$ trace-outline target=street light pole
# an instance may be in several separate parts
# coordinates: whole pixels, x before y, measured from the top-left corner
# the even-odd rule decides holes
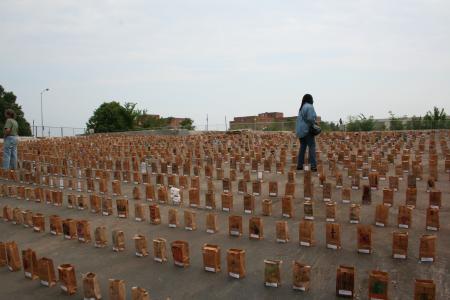
[[[47,88],[42,91],[41,91],[40,95],[41,105],[41,129],[42,137],[44,137],[44,129],[43,112],[43,93],[50,90],[48,89],[50,88]]]

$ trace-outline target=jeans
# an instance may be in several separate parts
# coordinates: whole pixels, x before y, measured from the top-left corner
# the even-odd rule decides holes
[[[298,156],[297,167],[299,169],[303,168],[306,150],[307,146],[309,149],[309,162],[311,166],[312,170],[317,168],[316,158],[315,145],[315,138],[311,133],[307,133],[309,134],[302,138],[300,138],[300,143],[301,143]]]
[[[17,165],[17,147],[18,141],[16,136],[8,136],[4,138],[3,149],[3,169],[16,169]]]

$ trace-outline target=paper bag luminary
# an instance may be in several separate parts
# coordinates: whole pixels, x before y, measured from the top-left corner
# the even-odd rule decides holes
[[[90,272],[86,274],[83,274],[82,278],[83,292],[84,299],[95,300],[100,300],[102,297],[99,283],[97,275],[94,273]]]
[[[112,233],[112,244],[113,242],[112,250],[116,252],[120,252],[125,250],[125,239],[124,232],[120,230],[113,230]]]
[[[56,283],[56,278],[54,266],[53,261],[52,259],[44,257],[43,257],[38,260],[38,269],[39,277],[41,285],[45,286],[50,287],[54,286]]]
[[[336,295],[342,297],[348,297],[352,298],[356,295],[354,295],[355,275],[355,269],[354,267],[346,266],[342,266],[342,265],[338,267],[336,277]]]
[[[136,287],[132,287],[131,290],[132,300],[150,300],[150,297],[148,291],[143,288],[134,286]]]
[[[436,296],[436,285],[433,280],[428,280],[416,279],[415,281],[414,296],[414,300],[420,300],[424,299],[429,300],[433,300],[437,299]]]
[[[372,270],[369,274],[369,299],[374,299],[387,300],[388,298],[388,289],[389,277],[387,272],[380,271],[376,270]]]
[[[252,239],[263,239],[264,237],[263,225],[263,221],[261,217],[251,217],[249,220],[249,238]]]
[[[77,230],[77,235],[78,241],[84,243],[88,243],[91,241],[90,226],[90,222],[86,220],[79,220],[76,222]]]
[[[113,214],[113,209],[112,198],[105,196],[103,196],[101,200],[101,203],[102,207],[101,208],[103,217],[104,216],[109,216]]]
[[[8,268],[11,272],[15,272],[20,271],[22,266],[19,251],[17,244],[13,241],[9,242],[5,242],[6,262]]]
[[[336,218],[336,203],[334,202],[330,202],[326,203],[326,221],[329,222],[335,222]]]
[[[314,245],[315,244],[314,231],[314,222],[309,220],[301,220],[299,224],[299,241],[301,246],[305,246],[309,247]]]
[[[408,246],[408,240],[409,240],[408,236],[408,232],[403,232],[397,231],[393,233],[392,256],[395,259],[405,259],[407,258]]]
[[[188,267],[190,263],[189,250],[189,246],[188,242],[184,241],[175,241],[171,243],[171,248],[173,257],[174,265],[180,267]]]
[[[240,216],[232,215],[231,217],[230,215],[228,219],[229,223],[229,235],[232,236],[238,236],[238,237],[242,235],[242,227],[243,229],[242,222],[242,216]]]
[[[439,216],[439,208],[434,207],[430,207],[427,209],[426,220],[426,230],[437,231],[438,231],[440,227]]]
[[[245,250],[239,249],[228,249],[227,252],[227,267],[228,275],[233,278],[240,279],[240,278],[244,278],[246,274],[245,259]]]
[[[400,228],[410,228],[412,223],[412,207],[404,205],[400,205],[398,209],[398,213],[397,220],[399,229]]]
[[[94,246],[97,248],[101,248],[106,247],[107,243],[106,231],[106,227],[104,226],[100,226],[96,228],[94,232],[94,240],[95,238]]]
[[[307,220],[314,220],[314,215],[313,202],[308,200],[305,200],[304,203],[304,219]]]
[[[184,221],[185,229],[189,231],[196,230],[197,226],[196,225],[196,212],[187,210],[185,210],[184,213]]]
[[[218,230],[218,220],[217,222],[218,217],[216,213],[210,213],[206,214],[206,232],[209,233],[216,233]]]
[[[203,260],[204,270],[208,272],[212,272],[215,273],[220,271],[221,269],[221,251],[219,246],[215,245],[208,244],[204,244],[202,248]]]
[[[309,290],[310,286],[311,276],[311,266],[303,264],[297,261],[293,261],[293,289],[305,292]]]
[[[293,218],[294,216],[294,209],[293,200],[292,196],[285,196],[283,197],[282,198],[282,216],[288,218]]]
[[[244,194],[243,198],[244,208],[244,213],[247,214],[251,214],[254,212],[255,208],[255,196],[250,194]]]
[[[216,208],[215,193],[213,190],[208,190],[205,194],[205,208],[211,210]]]
[[[133,239],[135,243],[135,255],[138,257],[143,257],[148,256],[149,253],[147,244],[147,240],[145,236],[140,234],[136,234],[133,238]]]
[[[281,273],[280,269],[282,262],[281,260],[274,260],[266,259],[265,261],[264,259],[265,267],[265,286],[272,287],[279,287],[281,284]]]
[[[343,187],[341,191],[341,197],[342,203],[346,204],[351,202],[351,189],[347,187]]]
[[[437,237],[434,235],[424,235],[420,238],[419,257],[421,262],[434,262],[436,257],[436,243]]]
[[[326,246],[328,249],[332,249],[336,250],[341,248],[341,228],[339,223],[327,223],[326,226]]]
[[[221,199],[222,211],[230,212],[232,210],[233,206],[233,195],[230,193],[222,193],[221,195]]]
[[[382,204],[380,204],[376,206],[375,217],[375,225],[380,227],[384,227],[387,226],[388,222],[389,212],[389,207]]]
[[[370,225],[363,225],[359,224],[357,228],[357,251],[360,253],[370,254],[372,251],[372,229]]]
[[[167,261],[167,241],[163,238],[155,238],[157,239],[153,239],[153,245],[154,261],[162,263]]]
[[[156,204],[150,204],[149,207],[150,223],[154,225],[157,225],[161,223],[161,218],[159,206]]]
[[[119,218],[128,218],[129,212],[128,200],[126,199],[117,199],[116,201],[117,213]]]
[[[77,286],[75,270],[74,266],[70,264],[63,264],[58,267],[58,275],[61,289],[69,295],[71,295],[75,294],[77,290]]]
[[[77,236],[77,227],[76,220],[70,219],[65,219],[63,222],[63,234],[65,239],[75,239]]]
[[[288,225],[287,221],[276,221],[276,241],[279,243],[286,243],[290,240],[289,235]]]
[[[270,181],[269,184],[269,195],[270,197],[274,197],[278,196],[278,182],[276,181]]]
[[[27,250],[22,250],[22,262],[24,270],[25,278],[32,279],[30,280],[38,279],[39,277],[38,266],[38,262],[36,254],[32,249],[25,249]]]
[[[126,291],[125,284],[124,280],[113,279],[109,279],[109,300],[125,300],[126,298]]]

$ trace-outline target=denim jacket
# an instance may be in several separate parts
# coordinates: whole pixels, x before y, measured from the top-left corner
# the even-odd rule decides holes
[[[302,108],[299,112],[297,117],[296,124],[296,134],[298,138],[303,138],[309,133],[310,129],[311,126],[315,123],[316,117],[316,113],[312,104],[306,103],[305,103]]]

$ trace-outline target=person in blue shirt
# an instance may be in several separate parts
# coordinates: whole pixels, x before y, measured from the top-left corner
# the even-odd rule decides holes
[[[297,163],[297,170],[303,170],[305,155],[307,146],[309,149],[309,162],[311,166],[311,171],[316,172],[317,168],[315,148],[315,136],[311,132],[311,127],[316,121],[317,116],[313,106],[313,97],[309,94],[304,94],[297,118],[296,123],[296,134],[300,141],[300,146],[298,158]]]

